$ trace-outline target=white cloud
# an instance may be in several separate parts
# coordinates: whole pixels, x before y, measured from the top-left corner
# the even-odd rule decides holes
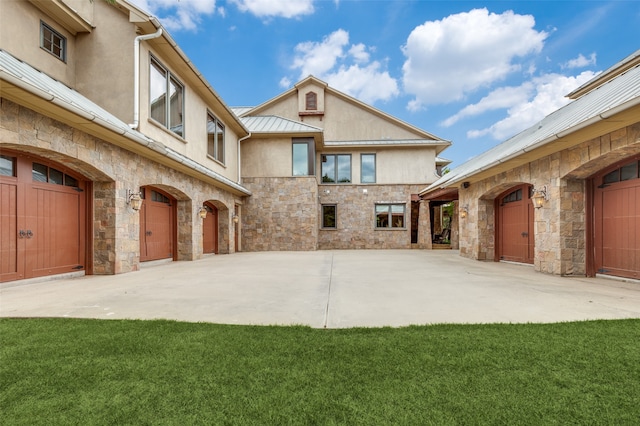
[[[370,52],[374,50],[366,47],[363,43],[350,45],[349,40],[349,33],[344,30],[340,29],[324,37],[319,43],[311,41],[300,43],[295,47],[291,69],[299,70],[299,80],[312,75],[325,81],[335,88],[368,103],[373,103],[378,100],[388,100],[398,95],[399,91],[397,82],[387,71],[383,70],[383,64],[378,61],[371,61]]]
[[[551,113],[557,110],[570,102],[566,95],[595,76],[594,72],[586,71],[574,77],[555,74],[546,74],[522,85],[524,91],[531,91],[531,97],[521,102],[516,102],[508,109],[506,117],[487,128],[467,131],[467,137],[474,138],[490,135],[497,140],[504,140],[533,125]],[[493,92],[476,105],[482,104],[484,99],[493,97]]]
[[[408,107],[415,110],[429,104],[446,103],[462,99],[465,95],[503,79],[509,74],[522,68],[521,64],[514,62],[516,58],[540,51],[548,33],[536,31],[534,18],[529,15],[518,15],[510,11],[500,14],[490,13],[485,9],[475,9],[468,12],[452,15],[438,21],[428,21],[413,30],[402,49],[406,58],[403,68],[403,81],[405,92],[414,96]]]
[[[275,17],[290,18],[295,18],[300,16],[312,14],[314,10],[313,0],[230,0],[230,2],[236,4],[239,10],[243,12],[248,12],[258,17],[265,18]]]
[[[182,30],[197,31],[203,15],[213,15],[216,11],[216,0],[129,0],[134,4],[146,11],[158,17],[164,27],[172,31],[178,31]]]
[[[569,60],[564,64],[562,66],[563,69],[582,68],[591,65],[596,65],[596,52],[590,54],[588,58],[581,54],[577,58]]]

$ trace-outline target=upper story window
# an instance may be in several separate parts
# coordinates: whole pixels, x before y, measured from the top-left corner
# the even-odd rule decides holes
[[[361,183],[376,183],[376,154],[361,154]]]
[[[48,25],[41,21],[40,30],[40,47],[64,62],[66,62],[66,38],[52,28]]]
[[[217,118],[210,113],[207,113],[207,154],[219,162],[224,163],[225,147],[225,127]]]
[[[314,92],[308,92],[305,96],[305,109],[314,111],[317,110],[317,94]]]
[[[183,120],[184,100],[184,86],[171,74],[169,70],[162,66],[155,58],[151,57],[150,64],[150,114],[151,118],[178,135],[184,138],[184,124]]]
[[[315,173],[315,147],[313,139],[293,139],[292,156],[293,176],[313,176]]]
[[[321,177],[323,183],[351,183],[351,154],[330,154],[332,155],[322,154],[322,164]]]

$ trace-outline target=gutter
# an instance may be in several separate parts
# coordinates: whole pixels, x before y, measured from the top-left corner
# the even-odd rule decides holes
[[[129,124],[130,128],[137,130],[139,126],[140,102],[139,88],[140,74],[140,41],[158,38],[163,34],[163,29],[159,28],[155,33],[138,36],[134,39],[134,110],[133,123]]]
[[[248,135],[245,136],[237,140],[237,171],[238,175],[237,182],[239,184],[241,184],[241,142],[251,137],[253,133],[249,132]]]

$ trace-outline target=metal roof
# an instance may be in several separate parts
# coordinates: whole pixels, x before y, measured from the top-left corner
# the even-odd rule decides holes
[[[449,186],[482,171],[492,168],[496,165],[553,142],[560,138],[632,107],[640,104],[640,65],[629,70],[547,116],[538,123],[461,165],[455,168],[421,192],[427,192],[434,189]]]
[[[247,195],[251,195],[250,191],[233,181],[181,154],[136,130],[78,92],[14,57],[0,48],[0,78],[56,105],[127,138],[134,142],[149,148],[196,171]]]
[[[240,118],[244,125],[249,129],[251,133],[316,133],[324,131],[317,127],[308,125],[301,122],[296,121],[277,116],[269,115],[265,116],[249,116]]]
[[[250,111],[254,109],[254,107],[230,107],[231,111],[237,116],[240,117]]]

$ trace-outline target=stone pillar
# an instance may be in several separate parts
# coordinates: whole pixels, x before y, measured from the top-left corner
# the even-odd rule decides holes
[[[431,221],[430,218],[430,204],[428,200],[421,200],[419,203],[418,230],[418,247],[421,249],[432,249]]]
[[[451,249],[455,250],[459,250],[459,200],[454,200],[453,203],[453,214],[450,225],[451,230],[450,239]]]

